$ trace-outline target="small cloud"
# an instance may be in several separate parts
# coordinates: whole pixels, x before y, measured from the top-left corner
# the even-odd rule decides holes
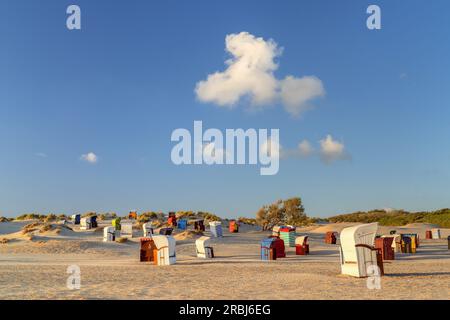
[[[81,156],[81,160],[88,162],[92,164],[93,164],[97,163],[98,159],[97,155],[95,153],[91,152],[84,154]]]
[[[49,156],[47,154],[42,152],[39,152],[34,154],[38,157],[44,158],[46,158]]]
[[[225,40],[226,50],[232,57],[224,63],[228,66],[224,71],[209,74],[205,80],[199,81],[196,85],[195,92],[200,102],[213,103],[222,107],[234,108],[238,102],[245,98],[250,100],[251,107],[260,107],[269,105],[280,101],[284,106],[286,111],[295,116],[311,107],[310,101],[315,98],[323,96],[325,91],[321,80],[313,76],[307,76],[299,78],[292,76],[288,76],[283,80],[278,80],[273,73],[278,69],[278,63],[274,60],[282,54],[283,49],[278,47],[277,43],[271,39],[267,40],[253,35],[247,32],[227,35]]]
[[[325,95],[325,91],[321,80],[313,76],[306,76],[301,78],[297,78],[292,76],[288,76],[280,82],[281,86],[281,98],[283,102],[285,110],[296,117],[311,107],[309,101],[315,98],[320,97]]]
[[[298,149],[301,156],[306,157],[311,156],[314,151],[313,147],[311,145],[308,140],[304,140],[298,144]]]
[[[320,140],[320,153],[322,160],[326,163],[330,163],[337,160],[342,160],[347,158],[350,156],[346,153],[344,144],[333,139],[331,135],[327,135],[324,139]]]

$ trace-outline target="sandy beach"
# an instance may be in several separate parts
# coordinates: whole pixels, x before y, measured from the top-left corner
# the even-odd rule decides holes
[[[0,244],[0,298],[5,299],[353,299],[450,299],[450,252],[447,248],[447,237],[450,233],[450,229],[441,229],[441,240],[425,240],[425,231],[433,225],[415,224],[402,227],[379,227],[378,234],[385,234],[394,229],[399,233],[417,232],[421,239],[420,246],[416,254],[396,254],[396,261],[385,261],[384,266],[386,275],[381,278],[381,290],[367,289],[367,279],[340,275],[339,246],[324,243],[325,231],[339,231],[353,223],[319,225],[296,229],[298,233],[309,236],[311,254],[307,256],[296,256],[294,248],[287,248],[287,258],[271,261],[261,261],[259,256],[260,240],[271,233],[259,231],[257,227],[242,225],[239,233],[229,233],[224,222],[224,238],[213,238],[213,246],[217,258],[210,260],[196,258],[194,243],[196,238],[175,234],[177,263],[171,266],[156,266],[152,264],[139,262],[139,237],[143,236],[140,230],[134,230],[134,238],[125,243],[103,242],[102,226],[110,225],[110,221],[101,221],[98,230],[81,231],[77,226],[69,225],[73,230],[63,227],[36,234],[31,240],[21,232],[22,227],[31,221],[0,223],[0,239],[8,239],[8,243]],[[81,290],[69,290],[66,285],[68,274],[66,270],[69,265],[78,265],[81,271]]]

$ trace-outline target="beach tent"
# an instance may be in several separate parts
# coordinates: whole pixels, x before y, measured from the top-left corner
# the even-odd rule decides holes
[[[274,236],[278,237],[280,234],[280,228],[282,227],[278,226],[274,226],[272,229],[272,236]]]
[[[374,246],[375,237],[378,225],[378,223],[371,223],[369,224],[363,224],[346,228],[343,229],[340,235],[340,254],[341,272],[344,274],[359,277],[365,277],[370,275],[369,267],[378,265],[380,269],[379,275],[382,275],[382,262],[381,253],[378,259],[377,252],[379,251]]]
[[[441,235],[440,233],[440,229],[436,228],[432,229],[431,228],[432,235],[432,239],[440,239]]]
[[[308,236],[298,236],[295,240],[296,251],[296,255],[305,255],[309,254],[309,244],[307,243],[308,239]]]
[[[80,220],[81,216],[80,214],[75,214],[71,216],[71,218],[73,221],[74,225],[76,225],[80,224]]]
[[[121,225],[120,236],[123,238],[131,238],[133,237],[133,233],[132,231],[133,225],[132,221],[121,221]]]
[[[177,222],[176,213],[174,212],[169,212],[168,223],[171,226],[175,227],[177,226]]]
[[[168,236],[172,234],[173,228],[162,228],[159,230],[159,234],[162,235],[166,235]]]
[[[186,230],[187,228],[187,221],[186,219],[182,219],[178,221],[177,224],[177,228],[181,230]]]
[[[223,236],[222,231],[222,226],[220,221],[212,221],[209,223],[210,227],[211,236],[216,237],[221,237]]]
[[[326,231],[325,239],[325,243],[330,244],[336,244],[337,236],[337,232],[331,231],[327,232]]]
[[[200,219],[194,221],[194,229],[197,231],[203,231],[204,233],[205,229],[204,220]]]
[[[115,241],[115,228],[111,226],[106,226],[108,227],[104,227],[103,232],[104,232],[103,237],[103,241],[106,242]]]
[[[295,247],[295,237],[296,235],[295,228],[290,226],[281,226],[279,230],[280,237],[284,242],[285,247]]]
[[[116,230],[120,230],[121,228],[121,218],[118,217],[118,218],[113,219],[112,221],[112,225],[115,229]]]
[[[211,241],[209,237],[203,236],[199,238],[195,241],[197,257],[202,258],[214,258],[214,253],[210,243]]]
[[[128,219],[131,219],[136,220],[138,218],[137,211],[130,211],[128,217]]]
[[[143,226],[143,233],[144,237],[151,237],[153,234],[153,229],[151,223],[144,223]]]
[[[395,260],[395,256],[394,249],[392,246],[393,240],[394,242],[394,237],[381,237],[376,239],[375,240],[375,246],[376,248],[381,250],[383,260]]]
[[[145,237],[140,239],[141,246],[140,249],[140,261],[143,262],[151,261],[155,262],[155,256],[157,252],[157,249],[155,244],[152,238]]]
[[[171,236],[156,235],[152,237],[152,238],[156,247],[155,264],[160,265],[170,265],[176,263],[176,243],[175,239]]]
[[[262,240],[261,243],[261,247],[260,251],[261,255],[261,260],[276,260],[277,256],[275,245],[276,237],[270,237],[272,238],[267,238]]]
[[[232,233],[237,233],[239,230],[239,225],[237,221],[235,220],[230,220],[229,223],[229,232]]]

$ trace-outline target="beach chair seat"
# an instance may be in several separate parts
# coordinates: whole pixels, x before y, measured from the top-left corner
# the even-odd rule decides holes
[[[287,247],[295,247],[295,241],[296,235],[295,228],[290,226],[281,226],[279,230],[279,238],[283,240],[284,242],[284,246]]]
[[[92,228],[91,217],[84,217],[80,219],[80,229],[83,230],[90,230]]]
[[[121,225],[120,234],[122,238],[132,238],[133,236],[133,225],[132,221],[121,221]]]
[[[181,230],[186,230],[187,228],[187,220],[185,219],[181,219],[177,221],[177,228]]]
[[[154,230],[151,223],[144,223],[142,227],[143,227],[143,233],[144,237],[151,237],[153,235],[154,231]]]
[[[239,230],[239,223],[235,220],[230,220],[229,223],[229,232],[232,233],[237,233]]]
[[[103,228],[103,240],[104,242],[108,242],[115,241],[115,228],[111,226],[108,226]]]
[[[282,258],[286,257],[285,244],[283,240],[279,237],[272,236],[268,237],[274,239],[273,242],[273,247],[275,248],[276,258]]]
[[[121,219],[119,216],[118,218],[114,218],[112,221],[112,225],[115,229],[116,230],[121,230]]]
[[[337,232],[331,231],[327,232],[326,231],[325,239],[325,243],[328,244],[336,244],[337,240]]]
[[[143,262],[149,262],[147,261],[154,262],[155,260],[155,250],[157,249],[155,244],[152,238],[145,237],[140,239],[140,245],[141,243],[140,252],[140,261]]]
[[[75,214],[71,216],[71,218],[73,222],[74,225],[78,225],[80,224],[81,216],[80,214]]]
[[[204,220],[200,219],[194,221],[194,229],[199,232],[204,232],[205,230]]]
[[[223,235],[222,230],[222,226],[220,221],[212,221],[209,223],[210,227],[211,236],[214,237],[222,237]]]
[[[262,240],[260,250],[261,260],[276,260],[277,258],[276,250],[274,242],[278,238],[272,237],[271,238],[267,238]]]
[[[169,212],[168,223],[170,226],[175,227],[177,226],[177,222],[176,213],[174,212]]]
[[[340,235],[340,253],[341,273],[347,275],[358,277],[367,277],[371,271],[371,267],[378,266],[378,275],[382,275],[383,269],[381,251],[374,247],[375,237],[378,225],[378,223],[372,223],[368,224],[363,224],[343,229]]]
[[[431,228],[432,239],[439,239],[441,238],[441,234],[440,229],[436,228],[432,229]]]
[[[130,211],[128,217],[128,219],[132,220],[136,220],[138,218],[137,211]]]
[[[296,255],[305,255],[309,254],[309,244],[307,243],[308,239],[308,236],[298,236],[295,240],[296,251]]]
[[[390,236],[388,237],[382,236],[382,237],[375,239],[375,246],[376,248],[381,250],[381,252],[383,260],[395,260],[395,252],[393,247],[392,246],[393,240],[394,242],[394,237]]]
[[[171,265],[176,263],[176,243],[175,239],[171,236],[158,235],[154,235],[152,238],[157,249],[154,252],[154,261],[156,265]]]
[[[214,251],[212,245],[211,247],[211,242],[210,237],[203,236],[203,237],[198,238],[195,243],[196,249],[197,257],[202,258],[209,259],[214,258]]]
[[[173,230],[173,228],[162,228],[159,230],[159,234],[162,235],[166,235],[168,236],[172,234]]]

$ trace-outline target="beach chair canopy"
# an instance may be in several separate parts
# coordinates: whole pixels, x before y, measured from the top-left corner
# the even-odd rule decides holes
[[[153,233],[153,228],[151,223],[144,223],[142,227],[143,227],[144,238],[145,237],[151,237],[151,236]]]
[[[308,236],[298,236],[297,238],[296,236],[295,243],[297,245],[305,245],[307,242]]]
[[[209,221],[209,225],[214,227],[217,226],[221,225],[222,223],[219,221],[211,221],[210,223]]]
[[[212,258],[213,256],[213,252],[212,250],[210,237],[203,236],[199,238],[195,241],[196,246],[197,256],[203,258]]]
[[[370,265],[377,264],[376,249],[374,246],[376,233],[378,227],[378,223],[371,223],[369,224],[364,224],[350,227],[343,229],[340,236],[341,246],[341,265],[342,273],[359,277],[363,277],[367,275],[367,267]]]
[[[159,265],[168,265],[176,263],[176,240],[171,236],[158,235],[154,235],[152,238],[156,247],[158,252],[157,255],[158,255],[156,263]]]

